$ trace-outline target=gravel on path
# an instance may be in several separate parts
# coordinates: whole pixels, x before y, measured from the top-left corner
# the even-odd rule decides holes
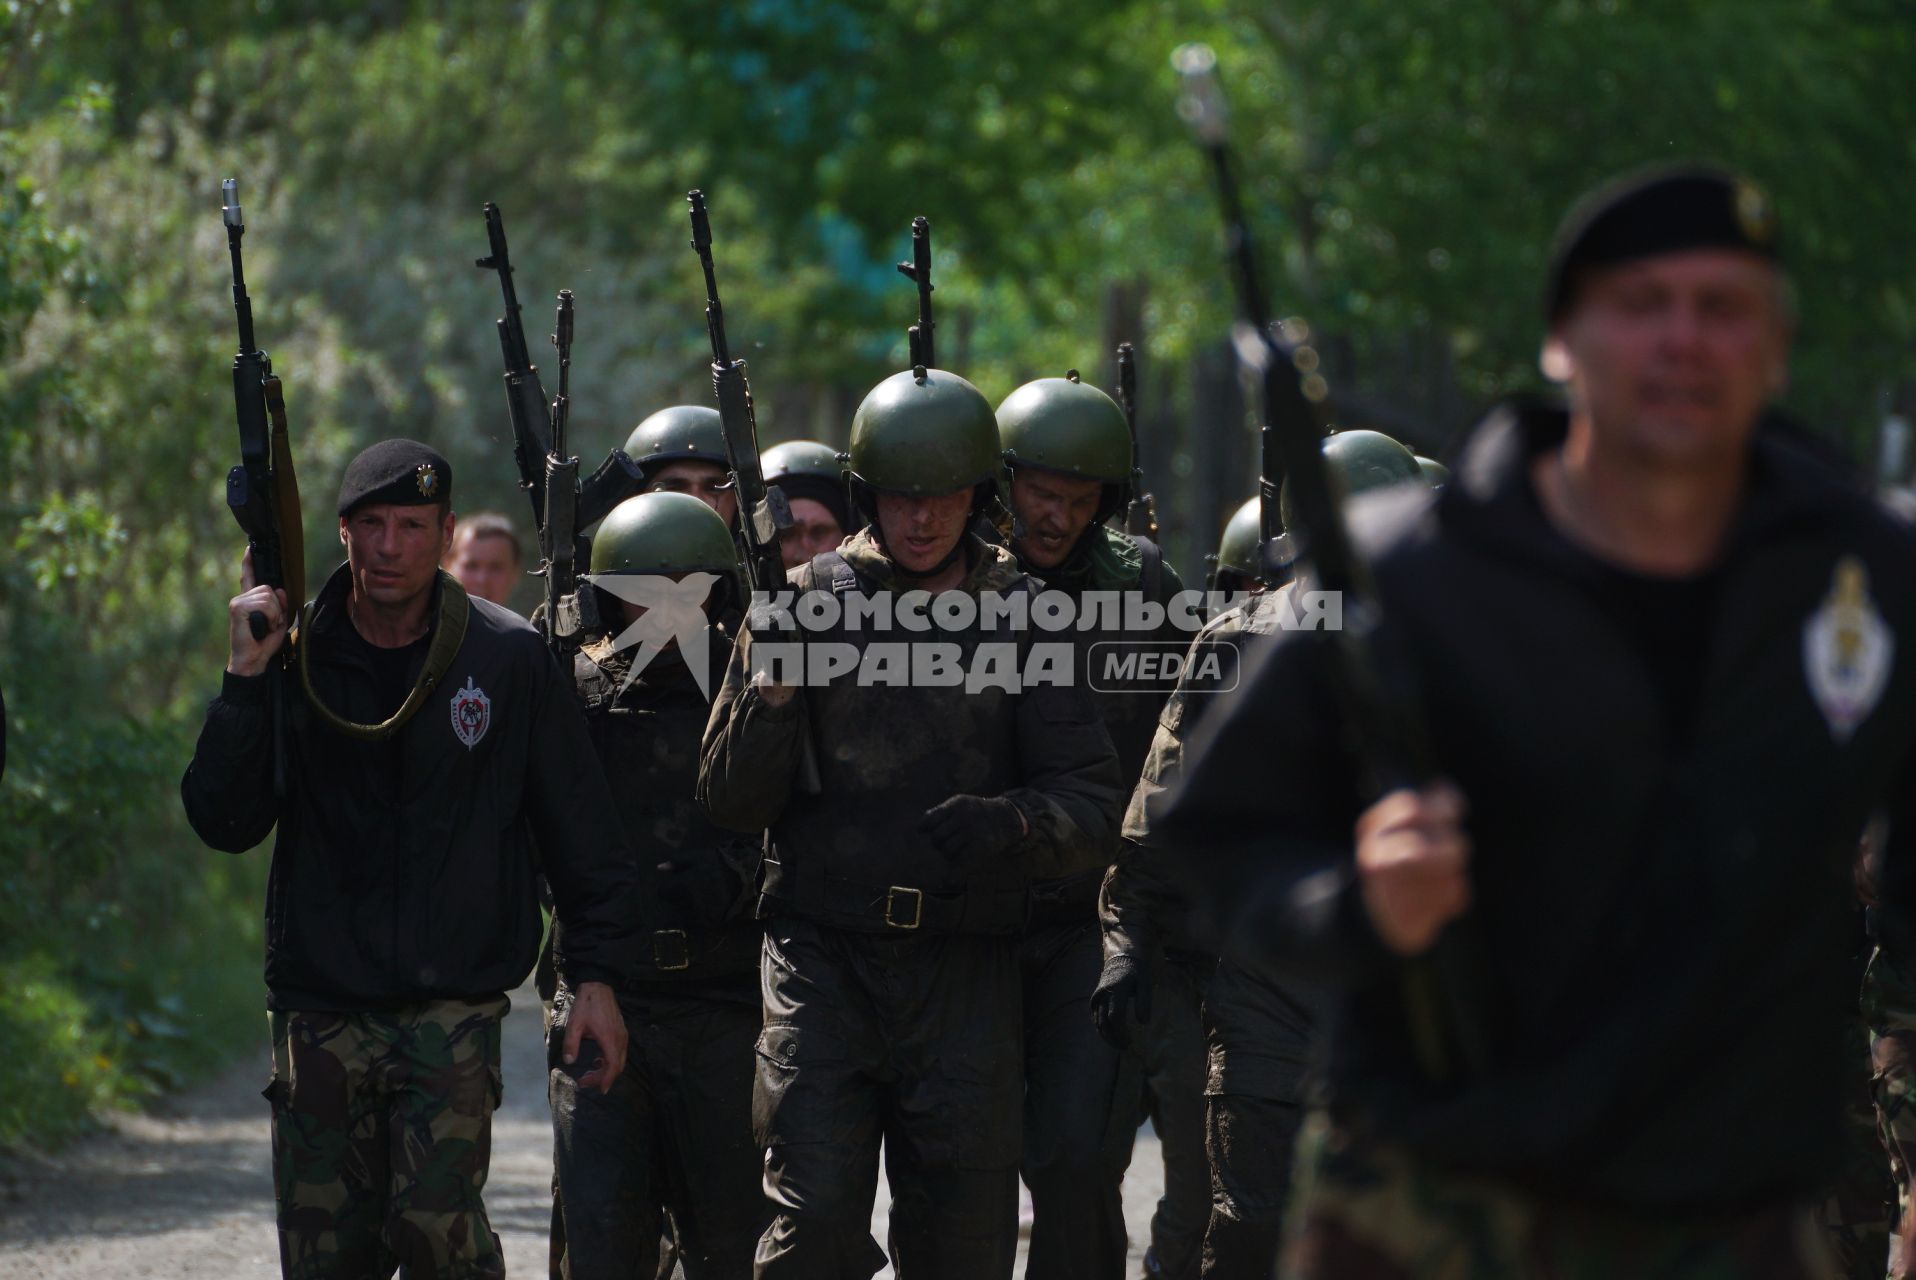
[[[270,1072],[264,1041],[221,1076],[193,1090],[155,1104],[146,1115],[112,1115],[103,1131],[53,1158],[17,1160],[0,1165],[0,1280],[74,1280],[113,1276],[118,1280],[180,1280],[212,1276],[222,1280],[271,1280],[279,1274],[273,1219],[266,1102],[259,1096]],[[529,987],[514,994],[504,1033],[505,1101],[495,1117],[493,1160],[485,1197],[489,1214],[506,1250],[509,1275],[522,1280],[545,1275],[550,1208],[551,1132],[546,1106],[539,1001]],[[1141,1134],[1124,1191],[1135,1265],[1162,1177],[1157,1143],[1147,1127]],[[888,1206],[881,1181],[872,1230],[882,1245]]]

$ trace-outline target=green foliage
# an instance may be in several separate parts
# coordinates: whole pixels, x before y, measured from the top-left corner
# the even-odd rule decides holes
[[[0,1147],[46,1144],[72,1135],[99,1106],[134,1101],[222,1061],[257,1017],[260,867],[211,856],[186,831],[174,798],[180,763],[190,749],[192,727],[183,707],[138,711],[138,668],[116,668],[111,645],[92,645],[73,619],[38,616],[22,599],[99,592],[121,552],[117,540],[95,536],[112,524],[80,519],[78,536],[52,537],[62,513],[50,510],[37,519],[40,550],[0,570],[0,606],[7,660],[0,672],[8,693],[8,769],[0,788],[0,991]]]
[[[186,831],[175,791],[204,693],[209,631],[217,621],[209,574],[191,550],[207,542],[213,487],[190,479],[213,470],[210,401],[182,393],[179,365],[218,358],[209,339],[192,357],[182,355],[176,291],[131,216],[59,217],[46,197],[55,157],[98,164],[86,196],[117,212],[133,195],[141,158],[113,149],[83,105],[71,105],[28,130],[0,136],[8,198],[0,277],[0,526],[10,530],[0,556],[0,683],[7,693],[8,759],[0,799],[0,1147],[50,1144],[76,1133],[98,1107],[131,1103],[223,1060],[257,1019],[261,867],[211,856]],[[183,487],[207,497],[182,503]]]

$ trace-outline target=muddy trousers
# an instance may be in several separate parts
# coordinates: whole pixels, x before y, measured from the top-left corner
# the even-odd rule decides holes
[[[1026,1280],[1121,1280],[1125,1267],[1127,1241],[1120,1186],[1143,1110],[1142,1070],[1136,1056],[1120,1053],[1101,1038],[1090,1019],[1089,1000],[1103,965],[1101,932],[1090,914],[1081,921],[1033,924],[1023,940],[1021,960],[1026,1047],[1025,1120],[1022,1173],[1031,1194],[1034,1217],[1026,1272]]]
[[[899,1280],[1009,1280],[1015,1256],[1022,1061],[1017,939],[1008,936],[862,934],[795,919],[778,919],[769,927],[761,973],[764,1015],[753,1104],[756,1135],[765,1149],[764,1186],[776,1216],[759,1241],[754,1275],[761,1280],[868,1280],[887,1260],[870,1232],[882,1144],[892,1196],[888,1253]]]
[[[403,1270],[409,1280],[491,1280],[504,1275],[504,1259],[483,1207],[482,1190],[488,1173],[492,1113],[501,1099],[500,1022],[509,1005],[503,997],[484,1001],[435,1001],[377,1013],[272,1012],[274,1073],[266,1093],[273,1110],[273,1170],[282,1273],[286,1280],[365,1280]]]
[[[1206,1280],[1269,1280],[1279,1254],[1284,1216],[1289,1196],[1296,1142],[1304,1112],[1295,1103],[1245,1095],[1222,1094],[1206,1098],[1206,1145],[1210,1163],[1210,1212],[1204,1239],[1201,1276]]]
[[[608,1094],[575,1082],[587,1063],[566,1067],[561,1060],[567,1001],[562,993],[548,1038],[549,1102],[553,1120],[555,1173],[551,1275],[554,1280],[652,1280],[660,1273],[661,1227],[669,1222],[677,1262],[687,1280],[750,1280],[756,1242],[771,1217],[761,1189],[761,1159],[752,1131],[751,1100],[761,1011],[756,1003],[666,995],[619,1002],[631,1037],[627,1066]]]

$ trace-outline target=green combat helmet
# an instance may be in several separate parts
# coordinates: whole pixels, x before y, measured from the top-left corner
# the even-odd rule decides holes
[[[1422,472],[1426,482],[1433,491],[1440,491],[1447,486],[1451,478],[1451,470],[1441,462],[1422,455],[1415,455],[1415,461]]]
[[[1075,369],[1065,378],[1042,378],[1019,387],[999,406],[996,416],[1006,468],[1032,467],[1102,482],[1105,490],[1094,522],[1101,524],[1129,501],[1133,451],[1129,425],[1120,406],[1102,391],[1079,381]]]
[[[1404,445],[1383,433],[1365,429],[1335,432],[1323,441],[1322,453],[1333,483],[1340,495],[1347,498],[1372,490],[1413,481],[1424,484],[1424,474],[1414,454]],[[1280,493],[1280,515],[1283,526],[1288,529],[1294,520],[1288,481]]]
[[[590,567],[592,575],[665,575],[700,571],[718,574],[736,585],[739,572],[735,542],[724,520],[705,503],[686,493],[650,492],[627,499],[606,516],[593,540]]]
[[[875,517],[874,492],[931,497],[973,487],[975,508],[993,497],[1001,464],[997,423],[988,400],[970,382],[955,374],[936,369],[917,368],[890,376],[871,391],[857,409],[852,426],[847,473],[852,483],[854,500],[869,519]]]
[[[761,460],[762,473],[768,482],[777,483],[789,477],[801,476],[842,484],[845,465],[837,451],[820,441],[796,440],[781,443],[765,451]]]
[[[781,442],[762,455],[763,475],[768,484],[776,484],[789,500],[808,499],[819,502],[830,512],[842,531],[852,531],[850,500],[846,484],[844,456],[826,444],[811,440]]]
[[[1206,558],[1213,564],[1213,573],[1235,573],[1247,578],[1259,577],[1258,545],[1260,530],[1260,499],[1254,496],[1239,507],[1229,520],[1222,534],[1216,554]]]
[[[727,467],[729,462],[724,445],[720,415],[716,409],[703,406],[681,405],[658,410],[641,421],[632,431],[625,445],[625,451],[636,463],[649,482],[658,466],[676,460],[696,460]]]
[[[1280,533],[1268,556],[1260,557],[1261,501],[1254,496],[1243,504],[1228,521],[1215,554],[1205,557],[1210,570],[1206,585],[1207,593],[1220,591],[1228,593],[1244,590],[1254,584],[1279,586],[1288,579],[1288,568],[1291,558],[1289,537]],[[1282,569],[1284,574],[1273,578],[1273,570]]]

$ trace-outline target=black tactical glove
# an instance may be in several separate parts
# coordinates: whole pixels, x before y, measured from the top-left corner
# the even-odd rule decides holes
[[[1026,835],[1027,825],[1021,811],[1008,798],[956,795],[925,812],[918,829],[946,859],[952,868],[962,874],[974,872],[1012,851]]]
[[[1090,1000],[1091,1018],[1101,1037],[1116,1049],[1129,1049],[1131,1019],[1141,1025],[1150,1022],[1152,1008],[1153,976],[1148,958],[1142,953],[1118,952],[1107,959]]]
[[[676,860],[660,863],[658,868],[662,875],[654,890],[664,923],[671,927],[714,928],[725,923],[740,895],[740,886],[730,869],[716,851],[706,850],[685,855]]]

